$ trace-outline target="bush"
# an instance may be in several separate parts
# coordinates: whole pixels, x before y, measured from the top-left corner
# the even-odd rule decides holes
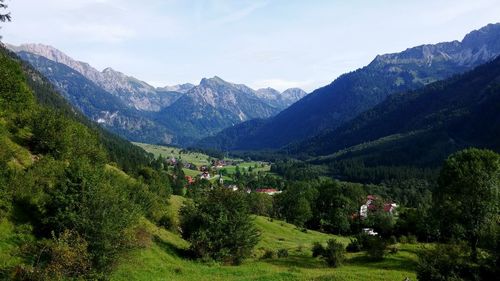
[[[168,214],[164,214],[160,219],[158,222],[158,225],[164,228],[173,232],[177,232],[178,230],[178,225],[173,216],[174,215]]]
[[[323,256],[323,257],[327,263],[330,267],[338,267],[342,264],[345,259],[345,248],[343,244],[339,242],[338,243],[335,239],[331,239],[327,242],[327,246],[324,251]]]
[[[88,244],[77,232],[66,230],[57,237],[53,234],[52,240],[44,240],[33,245],[29,245],[27,250],[35,257],[35,261],[34,265],[21,265],[16,269],[15,276],[15,280],[65,280],[75,278],[81,278],[87,276],[91,273],[91,262],[90,255],[87,250]]]
[[[419,259],[417,269],[417,279],[423,281],[432,281],[451,280],[455,281],[468,280],[482,280],[480,279],[474,279],[465,277],[470,273],[470,266],[467,260],[470,251],[464,244],[454,245],[449,245],[439,244],[435,249],[424,251],[419,254]]]
[[[381,238],[376,236],[371,236],[367,241],[367,245],[366,249],[368,257],[373,260],[375,261],[382,260],[384,256],[385,252],[387,246],[385,241]]]
[[[251,254],[253,248],[257,243],[259,239],[259,235],[250,216],[246,203],[245,193],[237,192],[223,188],[217,188],[207,192],[206,196],[197,198],[194,203],[185,205],[180,211],[181,217],[180,223],[182,231],[182,236],[191,243],[190,250],[197,257],[206,260],[214,260],[232,264],[238,264],[245,258]]]
[[[396,242],[398,242],[396,237],[393,235],[389,237],[387,241],[389,243],[387,244],[393,245],[398,243]]]
[[[325,250],[322,244],[318,242],[314,242],[313,244],[312,251],[312,256],[315,257],[322,256]]]
[[[396,245],[390,245],[388,248],[390,254],[395,254],[399,252],[399,247]]]
[[[349,244],[348,244],[346,249],[348,253],[349,252],[360,252],[362,249],[363,248],[361,243],[359,239],[355,238],[353,239],[351,239]]]
[[[417,242],[417,237],[414,235],[408,235],[408,243],[411,244],[416,244]]]
[[[408,237],[404,235],[403,234],[400,238],[399,236],[399,242],[402,244],[407,244],[408,242]]]
[[[261,258],[264,259],[273,259],[275,256],[275,252],[273,250],[267,249],[264,253]]]
[[[283,258],[288,257],[289,254],[287,249],[279,249],[277,252],[277,257],[279,258]]]

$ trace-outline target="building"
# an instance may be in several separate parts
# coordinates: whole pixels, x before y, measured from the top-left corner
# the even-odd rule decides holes
[[[201,179],[210,180],[210,178],[211,178],[209,173],[206,171],[202,173],[201,172],[200,177]]]
[[[269,195],[273,195],[281,193],[283,191],[276,190],[278,189],[270,188],[262,188],[260,189],[256,189],[256,191],[254,192],[260,193],[264,193]]]
[[[369,195],[368,194],[367,199],[365,204],[361,205],[360,209],[359,214],[361,218],[367,218],[368,216],[369,211],[376,211],[378,207],[374,202],[378,199],[375,195]],[[393,214],[395,210],[398,206],[396,203],[392,202],[387,202],[383,204],[383,211],[386,212]]]

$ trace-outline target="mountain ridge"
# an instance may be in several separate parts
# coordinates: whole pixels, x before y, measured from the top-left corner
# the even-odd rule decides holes
[[[234,138],[229,142],[214,143],[214,139],[198,142],[199,147],[207,147],[208,143],[227,150],[244,150],[277,149],[292,143],[301,141],[317,134],[325,130],[332,130],[381,102],[392,94],[414,90],[436,81],[448,78],[456,74],[462,73],[490,60],[500,54],[500,23],[488,25],[478,30],[470,32],[460,41],[445,42],[431,45],[422,45],[407,49],[399,53],[379,55],[367,66],[342,75],[329,84],[314,91],[275,116],[257,124],[260,126],[250,130],[247,125],[238,125],[231,129],[230,133]],[[215,137],[224,140],[228,140],[223,131]],[[238,135],[238,126],[243,128]],[[252,135],[245,134],[249,131],[253,131]]]

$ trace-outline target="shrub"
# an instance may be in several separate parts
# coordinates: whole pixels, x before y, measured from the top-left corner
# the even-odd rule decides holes
[[[312,251],[312,256],[315,257],[322,256],[325,250],[322,244],[318,242],[314,242],[313,244]]]
[[[330,267],[338,267],[342,264],[345,259],[345,248],[343,244],[339,242],[338,243],[335,239],[331,239],[327,242],[327,246],[324,251],[323,256],[323,257],[327,263]]]
[[[283,258],[288,257],[289,254],[287,249],[279,249],[277,252],[277,257],[279,258]]]
[[[400,238],[399,236],[399,241],[401,244],[405,244],[408,243],[408,237],[404,235],[403,234]]]
[[[16,270],[15,275],[15,280],[65,280],[75,278],[81,278],[91,274],[91,262],[90,255],[87,250],[88,244],[77,232],[66,230],[57,237],[53,234],[52,240],[44,240],[33,245],[28,245],[27,251],[32,253],[35,258],[35,262],[33,266],[23,265],[19,266]]]
[[[463,244],[455,245],[449,245],[439,244],[435,249],[424,251],[419,254],[419,259],[417,269],[417,279],[423,281],[432,281],[451,280],[455,281],[466,280],[471,280],[468,278],[464,278],[470,268],[467,261],[470,250]]]
[[[366,249],[368,257],[371,259],[375,261],[382,260],[384,256],[385,252],[387,246],[385,241],[381,238],[376,236],[369,237],[367,241],[367,245]]]
[[[225,188],[217,188],[207,192],[206,196],[197,198],[193,204],[188,204],[183,207],[180,212],[181,216],[181,222],[182,236],[191,243],[190,249],[194,256],[206,260],[214,260],[232,264],[238,264],[245,258],[251,254],[253,248],[257,243],[259,239],[259,234],[256,229],[247,208],[245,194],[240,192],[234,192]]]
[[[362,245],[359,239],[355,238],[353,239],[351,239],[349,244],[347,245],[347,249],[346,247],[347,252],[358,252],[362,250]]]
[[[398,243],[396,242],[398,242],[396,237],[393,235],[389,237],[387,241],[389,243],[387,244],[393,245]]]
[[[417,242],[417,237],[414,235],[408,235],[408,243],[411,244],[416,244]]]
[[[395,254],[399,252],[399,247],[396,245],[390,245],[388,248],[390,254]]]
[[[159,219],[158,224],[158,225],[164,228],[173,232],[177,232],[178,230],[178,225],[174,218],[174,216],[170,214],[165,214]]]
[[[267,249],[264,253],[261,258],[264,259],[273,259],[275,256],[275,252],[273,250]]]

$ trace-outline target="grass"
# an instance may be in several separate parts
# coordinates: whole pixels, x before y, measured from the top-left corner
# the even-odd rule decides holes
[[[156,145],[141,143],[133,143],[142,148],[148,152],[153,154],[155,157],[159,157],[160,155],[165,159],[169,159],[173,157],[177,159],[191,163],[197,166],[197,167],[210,164],[209,161],[210,156],[202,153],[194,152],[190,151],[185,153],[181,153],[182,149],[180,148],[165,146]]]
[[[213,263],[203,263],[185,258],[185,251],[190,245],[177,235],[157,227],[146,221],[146,226],[153,235],[153,243],[147,248],[135,250],[121,258],[116,269],[110,279],[115,281],[128,280],[230,280],[284,280],[288,281],[299,280],[371,280],[375,281],[390,280],[403,280],[406,276],[415,281],[416,254],[419,249],[419,245],[400,245],[400,251],[396,254],[388,254],[381,262],[370,262],[363,253],[348,254],[345,264],[338,268],[328,268],[322,260],[311,256],[311,244],[317,241],[325,243],[328,239],[335,238],[345,244],[350,240],[346,237],[340,237],[309,230],[305,233],[292,225],[278,220],[273,220],[263,217],[255,217],[255,223],[261,234],[261,239],[255,249],[253,256],[238,266],[230,266]],[[288,249],[289,256],[285,258],[261,259],[262,254],[267,249],[275,251],[282,249]],[[170,207],[174,212],[180,208],[184,199],[178,196],[172,196]]]
[[[194,164],[198,167],[206,165],[210,165],[209,160],[210,156],[202,153],[189,151],[185,151],[181,153],[182,149],[174,147],[165,146],[141,143],[133,143],[157,157],[161,156],[165,159],[175,158],[187,162]],[[241,172],[248,172],[250,167],[252,167],[254,173],[262,172],[267,173],[270,171],[270,165],[255,161],[245,161],[247,162],[242,162],[236,165],[229,165],[222,168],[225,176],[223,178],[225,182],[231,182],[232,180],[231,175],[235,174],[237,165]],[[194,170],[183,168],[184,174],[188,176],[195,177],[201,173],[197,170]],[[240,159],[225,158],[226,160],[237,161],[243,161]]]

